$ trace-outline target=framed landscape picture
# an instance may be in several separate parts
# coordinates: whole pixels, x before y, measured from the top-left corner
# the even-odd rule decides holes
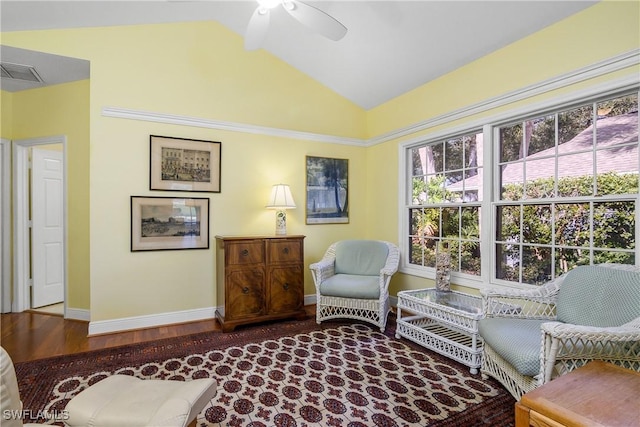
[[[154,197],[131,196],[131,251],[171,250],[186,249],[209,249],[209,198],[188,198]]]
[[[195,192],[220,192],[221,166],[221,142],[188,139],[151,135],[150,140],[150,190],[190,191]]]
[[[349,222],[348,171],[348,159],[340,159],[306,156],[306,224],[337,224]]]

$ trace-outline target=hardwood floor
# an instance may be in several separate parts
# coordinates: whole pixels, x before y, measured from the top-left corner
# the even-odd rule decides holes
[[[5,348],[15,363],[50,357],[130,344],[209,331],[222,333],[220,325],[215,319],[172,325],[87,337],[88,331],[88,322],[66,320],[59,316],[30,312],[2,314],[0,320],[0,345]],[[315,305],[305,306],[308,316],[315,316]]]

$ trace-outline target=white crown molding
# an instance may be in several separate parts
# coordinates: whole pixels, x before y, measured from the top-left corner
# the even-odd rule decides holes
[[[92,321],[89,323],[88,334],[90,336],[130,330],[148,328],[158,326],[211,319],[215,318],[215,307],[207,307],[205,308],[197,309],[163,313],[123,318],[98,321]]]
[[[318,142],[351,145],[362,146],[366,144],[366,140],[362,139],[342,137],[276,128],[240,123],[177,115],[112,107],[104,107],[102,110],[102,116],[116,118],[156,122],[167,124],[172,124],[191,127],[198,127],[244,133],[257,134]]]
[[[101,115],[108,117],[155,122],[193,127],[199,127],[229,131],[256,134],[318,142],[368,147],[383,143],[420,132],[430,128],[458,120],[483,112],[540,95],[581,82],[599,77],[640,64],[640,48],[585,67],[477,103],[428,119],[403,127],[369,139],[350,138],[240,123],[161,113],[128,109],[115,107],[103,107]],[[638,76],[632,76],[631,80],[639,81]]]
[[[535,84],[482,101],[457,110],[401,128],[367,140],[367,145],[374,145],[417,133],[430,128],[451,122],[483,112],[547,93],[552,91],[640,64],[640,48],[603,61],[539,82]],[[638,81],[637,74],[634,79]]]

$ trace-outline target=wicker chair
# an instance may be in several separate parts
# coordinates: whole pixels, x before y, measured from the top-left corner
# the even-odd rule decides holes
[[[593,360],[602,360],[640,372],[640,267],[618,264],[600,264],[592,266],[580,266],[534,290],[482,290],[484,318],[479,323],[479,332],[484,341],[481,372],[499,380],[518,401],[524,394],[560,375],[564,374]]]
[[[389,311],[389,295],[388,288],[391,277],[397,271],[399,262],[399,250],[395,245],[388,242],[376,240],[343,240],[330,245],[321,261],[310,265],[311,270],[316,289],[317,300],[316,304],[317,310],[316,320],[319,325],[324,320],[339,318],[347,318],[361,320],[375,324],[384,333]]]

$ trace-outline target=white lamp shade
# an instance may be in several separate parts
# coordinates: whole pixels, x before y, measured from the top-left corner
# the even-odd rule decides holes
[[[272,187],[271,195],[269,199],[269,202],[266,207],[272,209],[290,209],[297,208],[294,201],[290,190],[289,185],[279,184]]]

